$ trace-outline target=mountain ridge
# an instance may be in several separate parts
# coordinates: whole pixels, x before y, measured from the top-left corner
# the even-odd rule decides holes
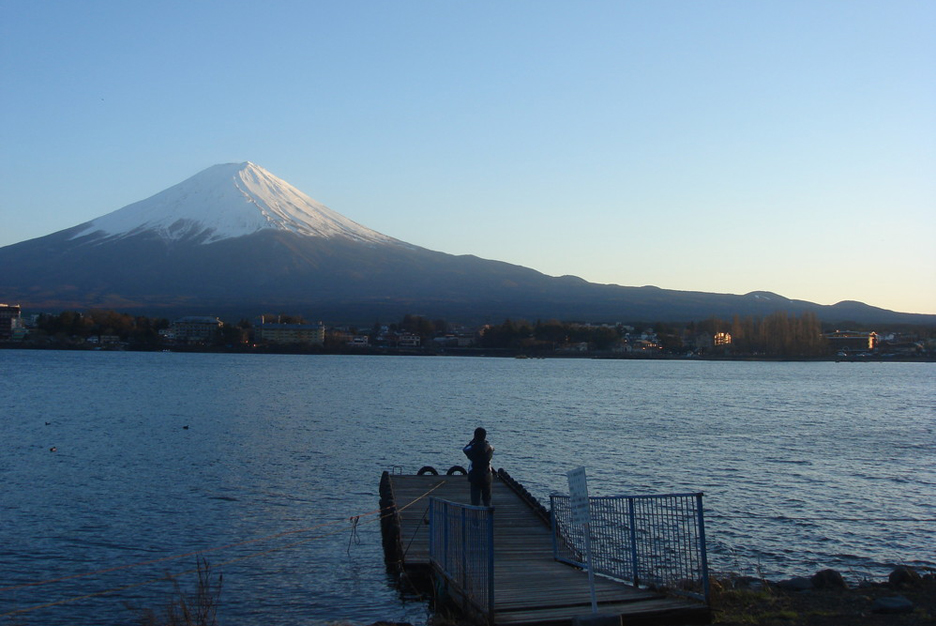
[[[206,314],[248,318],[263,312],[293,313],[340,323],[372,324],[376,319],[391,320],[409,313],[466,322],[499,323],[505,318],[552,319],[602,322],[629,321],[692,321],[713,317],[762,316],[781,310],[796,314],[811,311],[828,322],[936,324],[936,315],[898,313],[860,303],[825,305],[793,300],[763,290],[740,295],[669,290],[654,286],[636,287],[591,283],[577,276],[552,277],[519,265],[467,255],[453,255],[416,246],[369,229],[333,211],[250,161],[213,166],[155,195],[79,225],[41,237],[0,248],[0,301],[20,303],[26,309],[107,308],[161,315]]]

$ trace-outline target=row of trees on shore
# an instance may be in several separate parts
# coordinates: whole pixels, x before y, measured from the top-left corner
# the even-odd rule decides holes
[[[424,350],[446,344],[438,339],[457,335],[479,348],[544,354],[571,349],[604,352],[635,352],[650,354],[762,355],[772,357],[822,357],[834,350],[823,335],[834,328],[824,326],[815,314],[807,312],[796,316],[781,311],[761,318],[735,316],[731,321],[714,318],[682,324],[663,323],[594,324],[545,320],[510,320],[474,329],[453,326],[444,320],[434,320],[416,315],[406,315],[399,322],[387,325],[375,322],[372,328],[340,327],[327,329],[324,349],[339,349],[345,345],[349,336],[368,335],[372,346],[380,346],[388,333],[404,333],[420,336]],[[109,310],[93,309],[85,312],[66,311],[56,314],[40,314],[33,320],[26,343],[36,345],[77,345],[93,337],[107,337],[127,345],[143,348],[156,348],[166,343],[161,333],[172,326],[169,319],[130,315]],[[255,342],[254,327],[261,318],[223,325],[214,342],[217,346],[241,346]],[[917,341],[936,337],[936,328],[902,329]],[[305,323],[300,315],[266,315],[266,322]],[[850,330],[869,330],[854,324]]]
[[[829,351],[828,343],[823,337],[822,324],[815,314],[807,312],[798,317],[782,312],[778,312],[763,318],[737,317],[729,321],[713,318],[681,325],[659,322],[649,325],[607,325],[573,324],[552,321],[531,323],[524,321],[515,322],[510,320],[486,330],[481,338],[482,346],[538,350],[553,349],[562,345],[586,343],[598,350],[612,350],[623,342],[670,354],[684,353],[689,351],[728,354],[759,354],[771,356],[822,356]]]
[[[29,335],[32,340],[66,343],[73,339],[85,340],[90,337],[111,336],[119,337],[121,341],[140,345],[159,344],[161,339],[158,331],[168,329],[171,322],[167,319],[132,315],[111,310],[93,309],[84,312],[71,310],[63,311],[57,314],[40,313],[31,326]]]
[[[704,355],[784,357],[808,358],[828,356],[841,349],[826,337],[839,328],[823,323],[814,313],[805,312],[798,316],[780,311],[761,318],[735,316],[730,321],[715,317],[685,324],[672,323],[596,325],[549,321],[528,322],[507,320],[503,323],[484,329],[479,341],[481,346],[540,352],[561,349],[565,346],[587,345],[589,350],[602,351],[681,355],[689,354]],[[936,339],[936,328],[922,327],[902,327],[898,329],[887,329],[886,334],[904,343],[933,344]],[[851,331],[871,332],[876,330],[850,321],[846,328]],[[878,336],[885,334],[878,328]]]

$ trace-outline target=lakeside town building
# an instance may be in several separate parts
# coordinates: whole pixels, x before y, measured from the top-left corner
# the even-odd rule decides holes
[[[0,304],[0,340],[13,340],[22,339],[25,334],[25,329],[22,322],[21,313],[21,307],[17,305]]]
[[[830,346],[837,352],[872,352],[877,346],[878,335],[874,332],[850,331],[844,331],[836,330],[836,331],[824,334],[823,337],[828,341]]]
[[[325,340],[325,326],[320,322],[316,324],[281,323],[262,323],[255,328],[255,339],[259,342],[281,345],[297,344],[310,345],[323,345]]]
[[[204,316],[186,316],[173,321],[164,336],[167,339],[173,340],[179,343],[195,344],[211,342],[218,337],[223,326],[223,322],[218,317]]]

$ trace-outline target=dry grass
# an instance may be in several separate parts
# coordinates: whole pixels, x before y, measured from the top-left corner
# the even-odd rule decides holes
[[[199,558],[197,564],[197,582],[194,594],[186,593],[177,580],[173,578],[173,594],[166,606],[159,612],[149,609],[138,610],[140,626],[217,626],[217,610],[220,600],[223,575],[219,574],[215,578],[207,561],[203,558]]]

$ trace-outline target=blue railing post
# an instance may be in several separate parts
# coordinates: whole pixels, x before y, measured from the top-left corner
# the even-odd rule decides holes
[[[558,535],[556,512],[555,510],[556,506],[556,501],[554,497],[550,495],[550,523],[552,530],[552,534],[553,556],[554,560],[559,560]]]
[[[434,499],[430,498],[429,505],[429,550],[430,558],[437,553],[435,552],[436,544],[436,535],[434,522],[435,510],[435,503]]]
[[[461,516],[461,576],[460,580],[465,581],[469,580],[467,573],[467,558],[469,550],[468,551],[467,536],[467,526],[466,519],[467,510],[463,508],[460,510]]]
[[[635,502],[633,498],[628,498],[628,504],[629,516],[630,536],[633,583],[634,587],[639,586],[639,574],[638,565],[639,567],[637,540]]]
[[[488,607],[489,623],[494,624],[494,563],[494,513],[493,508],[488,511],[487,519],[488,521],[488,530],[487,534],[488,548],[488,561],[487,565],[488,575]]]
[[[696,496],[698,527],[698,537],[701,556],[701,572],[703,587],[703,594],[707,604],[710,600],[709,574],[708,570],[706,541],[704,525],[704,519],[702,498],[703,494],[699,492]]]
[[[442,503],[441,505],[443,512],[442,518],[440,521],[443,527],[443,567],[446,571],[450,569],[449,557],[450,551],[449,522],[449,515],[447,503]]]

